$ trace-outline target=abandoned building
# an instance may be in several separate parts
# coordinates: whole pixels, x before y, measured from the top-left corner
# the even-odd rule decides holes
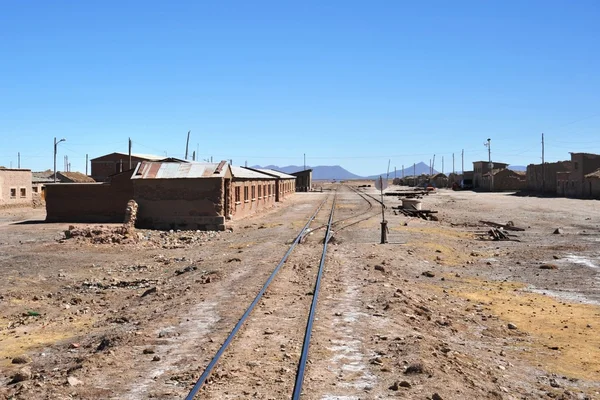
[[[108,180],[110,176],[135,168],[137,164],[143,161],[158,161],[166,158],[164,156],[160,156],[141,154],[132,154],[130,159],[129,154],[125,153],[115,152],[110,154],[104,155],[90,160],[91,166],[91,177],[98,182],[104,182]]]
[[[557,174],[570,171],[572,167],[572,163],[569,161],[560,161],[555,163],[531,164],[527,166],[526,174],[527,182],[527,190],[538,193],[557,194]]]
[[[244,167],[244,168],[258,172],[267,175],[274,177],[276,180],[276,186],[275,201],[279,201],[291,193],[296,191],[295,184],[296,186],[296,177],[282,172],[270,169],[260,168],[256,168]]]
[[[584,185],[588,187],[590,197],[597,199],[600,199],[600,168],[595,171],[591,173],[585,175],[585,181]]]
[[[598,194],[595,190],[595,181],[594,177],[597,170],[600,169],[600,155],[588,153],[571,153],[571,170],[567,172],[561,172],[557,173],[556,188],[556,193],[560,196],[579,198],[600,198]]]
[[[449,180],[447,176],[445,174],[441,173],[437,173],[430,178],[430,182],[434,187],[439,188],[444,188],[448,187]]]
[[[0,208],[32,206],[32,196],[31,192],[32,184],[32,172],[28,169],[13,169],[0,167]]]
[[[242,167],[232,167],[225,161],[218,163],[204,163],[173,159],[166,159],[161,161],[145,161],[138,163],[135,169],[113,175],[105,182],[70,184],[47,184],[46,197],[47,221],[60,222],[123,222],[127,201],[134,199],[139,205],[136,226],[141,228],[225,230],[225,221],[249,215],[272,205],[295,191],[295,177],[271,170],[266,173]]]
[[[295,186],[297,192],[307,192],[311,191],[312,185],[312,169],[308,169],[296,172],[289,174],[296,177],[296,181]]]
[[[483,181],[483,176],[488,173],[492,170],[496,171],[506,169],[508,166],[508,164],[496,162],[491,163],[487,161],[477,161],[473,163],[473,189],[486,190],[492,190],[488,181],[488,186],[484,186]]]
[[[519,171],[515,171],[505,168],[504,169],[494,170],[483,175],[482,180],[481,188],[485,190],[490,190],[495,192],[506,191],[517,191],[525,189],[527,186],[526,173]]]

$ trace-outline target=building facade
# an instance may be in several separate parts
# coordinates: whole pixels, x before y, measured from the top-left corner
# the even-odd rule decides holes
[[[594,197],[594,185],[587,176],[589,175],[592,179],[594,174],[600,167],[600,155],[588,153],[571,153],[571,170],[568,172],[562,172],[557,174],[557,179],[556,183],[557,193],[562,196],[578,198],[589,198]]]
[[[477,161],[473,163],[473,188],[483,190],[491,190],[490,184],[483,186],[483,176],[493,170],[500,170],[508,168],[508,164],[496,162],[492,162],[491,164],[487,161]]]
[[[32,184],[32,175],[31,170],[25,169],[18,169],[0,168],[0,208],[21,207],[32,206],[32,196],[31,192]]]
[[[312,185],[312,169],[309,169],[289,174],[296,177],[296,181],[295,186],[297,192],[307,192],[311,191]]]
[[[131,159],[131,166],[129,156],[127,153],[114,152],[113,153],[98,157],[90,160],[91,166],[91,177],[98,182],[106,182],[110,176],[135,168],[137,164],[143,161],[156,161],[164,159],[166,158],[164,157],[152,155],[132,154]]]
[[[559,173],[569,172],[572,168],[572,164],[571,161],[560,161],[555,163],[535,164],[531,164],[527,166],[526,174],[527,184],[527,190],[538,193],[557,194],[557,178]]]

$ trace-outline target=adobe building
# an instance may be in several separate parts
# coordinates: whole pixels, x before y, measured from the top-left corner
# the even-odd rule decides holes
[[[230,192],[231,200],[230,202],[231,206],[228,212],[229,218],[236,218],[243,217],[256,212],[262,209],[273,205],[276,201],[276,195],[277,179],[273,176],[264,174],[247,168],[231,166],[232,176],[232,189]]]
[[[491,188],[491,191],[497,192],[506,191],[519,191],[524,189],[527,187],[526,172],[515,171],[505,168],[504,169],[496,170],[487,173],[483,176],[482,187],[485,188]],[[493,176],[493,180],[491,181],[492,176]]]
[[[31,192],[32,184],[32,172],[28,169],[13,169],[0,167],[0,208],[24,207],[28,207],[32,206],[32,196]]]
[[[164,156],[160,156],[140,154],[131,154],[131,166],[130,163],[129,154],[125,153],[115,152],[113,153],[98,157],[90,160],[91,166],[91,177],[98,182],[106,182],[110,176],[135,168],[137,164],[143,161],[158,161],[166,158]]]
[[[591,198],[600,199],[600,169],[599,169],[591,173],[585,175],[585,181],[584,185],[586,186],[588,191]]]
[[[295,186],[297,192],[307,192],[311,191],[312,185],[312,169],[309,169],[301,171],[296,172],[289,174],[296,177],[296,181]]]
[[[600,167],[600,155],[588,153],[571,153],[571,163],[572,167],[569,172],[562,172],[557,174],[557,183],[556,181],[557,194],[568,197],[581,198],[593,198],[595,194],[593,182],[595,173]]]
[[[473,163],[473,188],[483,190],[491,190],[489,184],[486,186],[483,185],[483,176],[488,173],[492,170],[500,170],[508,168],[508,164],[496,162],[492,162],[490,166],[490,161],[477,161]]]
[[[47,216],[45,221],[52,222],[76,222],[121,223],[124,219],[127,202],[133,198],[133,184],[131,180],[132,170],[112,176],[109,182],[61,183],[45,183],[45,195]]]
[[[571,161],[561,161],[553,163],[535,164],[527,165],[526,175],[527,183],[527,190],[538,193],[557,194],[557,177],[559,173],[568,172],[572,169],[572,165]]]
[[[257,168],[243,167],[246,169],[252,170],[260,173],[274,177],[276,180],[276,184],[275,201],[277,202],[281,201],[290,194],[296,192],[296,177],[282,172],[270,169],[261,168]]]
[[[430,183],[431,183],[437,188],[444,188],[448,187],[449,178],[444,174],[442,173],[437,173],[430,178]]]

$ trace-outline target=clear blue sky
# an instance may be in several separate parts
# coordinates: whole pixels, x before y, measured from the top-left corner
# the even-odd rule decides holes
[[[357,174],[373,174],[385,171],[390,158],[392,168],[428,160],[436,153],[436,169],[440,170],[442,155],[448,172],[454,152],[459,170],[460,151],[464,148],[466,170],[473,160],[487,159],[486,138],[492,138],[492,160],[522,165],[540,162],[542,132],[546,133],[546,160],[569,159],[569,151],[600,152],[600,1],[554,1],[240,1],[203,2],[199,1],[0,1],[0,165],[17,167],[17,153],[21,152],[21,167],[41,170],[52,167],[53,137],[68,139],[59,145],[58,170],[62,169],[64,155],[68,155],[73,170],[85,171],[85,153],[92,158],[114,151],[127,152],[127,139],[132,137],[134,152],[184,157],[186,133],[191,129],[190,152],[199,148],[200,158],[233,159],[234,164],[301,164],[304,152],[309,165],[340,165]]]

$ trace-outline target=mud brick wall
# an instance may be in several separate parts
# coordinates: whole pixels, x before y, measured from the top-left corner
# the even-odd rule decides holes
[[[52,222],[123,222],[127,203],[133,196],[133,187],[128,175],[124,176],[109,183],[90,183],[80,184],[74,183],[46,184],[46,199],[47,221]]]
[[[213,230],[224,230],[225,214],[224,178],[204,178],[192,179],[186,178],[184,179],[134,179],[134,194],[133,198],[139,206],[136,226],[142,228],[165,229],[190,229]]]
[[[557,174],[570,171],[572,167],[571,161],[560,161],[562,162],[547,163],[543,166],[540,164],[531,164],[527,166],[526,179],[527,177],[527,189],[531,191],[542,192],[542,183],[544,180],[544,192],[556,194],[557,192]]]
[[[240,218],[252,214],[262,209],[272,206],[276,200],[276,179],[271,180],[237,180],[233,181],[230,193],[231,215],[232,219]],[[252,188],[254,187],[255,196],[252,199]],[[247,191],[248,198],[244,197]],[[259,185],[261,188],[259,197]],[[236,190],[239,195],[239,198],[236,194]],[[243,188],[247,188],[246,192]]]
[[[32,206],[32,174],[30,170],[18,169],[0,169],[0,208],[23,207]]]

